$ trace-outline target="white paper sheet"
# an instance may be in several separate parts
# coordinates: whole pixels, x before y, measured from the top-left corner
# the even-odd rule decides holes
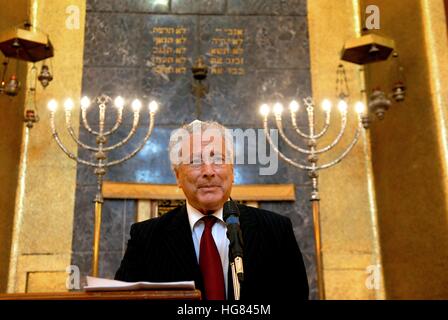
[[[190,290],[195,289],[194,281],[167,282],[127,282],[108,279],[87,276],[87,284],[84,288],[85,291],[125,291],[140,290],[163,289]]]

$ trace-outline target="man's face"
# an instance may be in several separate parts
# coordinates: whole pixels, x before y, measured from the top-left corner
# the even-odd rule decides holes
[[[208,141],[203,141],[199,136],[200,141],[197,145],[196,151],[192,146],[190,151],[189,163],[180,164],[176,171],[176,176],[178,185],[183,191],[190,204],[195,208],[204,214],[208,214],[220,209],[228,199],[230,195],[234,177],[233,174],[233,165],[224,163],[225,157],[225,145],[223,140],[216,144],[212,144]],[[190,143],[193,147],[193,140],[199,137],[190,135],[190,140],[183,143]]]

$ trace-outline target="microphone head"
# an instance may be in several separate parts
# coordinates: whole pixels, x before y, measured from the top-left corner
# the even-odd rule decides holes
[[[223,215],[224,221],[227,221],[228,218],[233,215],[234,216],[239,217],[240,215],[239,210],[236,203],[232,200],[228,200],[230,201],[225,202],[223,208]]]

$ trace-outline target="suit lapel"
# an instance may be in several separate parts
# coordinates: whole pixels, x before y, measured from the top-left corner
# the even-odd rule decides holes
[[[186,207],[185,205],[180,208],[180,210],[173,218],[173,219],[167,228],[167,234],[170,235],[163,238],[169,253],[177,265],[172,270],[182,270],[187,275],[192,276],[198,289],[202,289],[202,280],[199,265],[198,265],[191,233]]]
[[[239,206],[240,212],[240,225],[242,232],[244,245],[243,249],[244,251],[244,259],[250,259],[253,254],[257,252],[257,246],[260,242],[256,239],[259,235],[259,229],[257,225],[257,221],[255,216],[253,212],[249,212],[250,208],[245,206]]]
[[[249,212],[252,210],[246,206],[238,206],[240,210],[240,225],[242,232],[244,245],[243,248],[244,258],[243,256],[243,261],[245,276],[245,281],[247,281],[248,276],[252,272],[251,267],[257,259],[260,252],[260,238],[259,231],[260,233],[259,227],[257,223],[257,219],[254,212]],[[243,282],[241,286],[240,293],[240,299],[245,299],[247,291],[245,288],[245,283]],[[233,291],[233,284],[232,289]]]
[[[166,230],[169,235],[163,238],[167,249],[175,264],[172,269],[175,270],[182,270],[187,275],[193,277],[197,289],[203,291],[203,285],[202,278],[194,247],[186,206],[182,206],[169,225]],[[257,247],[259,245],[258,236],[258,231],[256,219],[246,206],[239,206],[240,212],[240,220],[244,244],[244,264],[246,265],[253,257],[254,253],[258,252]],[[229,267],[228,278],[228,300],[234,300],[233,291],[232,274]],[[244,289],[241,290],[241,298],[244,298]]]

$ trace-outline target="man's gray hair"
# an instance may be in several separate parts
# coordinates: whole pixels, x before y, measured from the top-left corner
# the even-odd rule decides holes
[[[218,138],[224,139],[225,151],[225,163],[229,163],[233,164],[234,152],[233,136],[230,130],[215,121],[205,121],[195,120],[190,123],[186,124],[172,132],[171,134],[168,148],[170,161],[172,170],[175,172],[180,164],[183,163],[182,158],[186,155],[181,155],[181,151],[182,143],[186,138],[190,139],[193,134],[198,133],[210,135],[212,137],[221,136]]]

